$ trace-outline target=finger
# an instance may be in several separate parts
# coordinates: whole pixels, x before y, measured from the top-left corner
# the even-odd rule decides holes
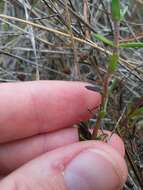
[[[1,181],[0,185],[1,189],[6,190],[20,189],[22,185],[23,190],[32,189],[38,189],[45,190],[43,189],[54,190],[52,189],[61,190],[100,190],[116,190],[121,188],[125,182],[127,175],[127,170],[125,162],[122,156],[115,150],[109,145],[101,142],[89,141],[91,142],[82,142],[73,144],[50,152],[45,154],[38,158],[28,163],[24,166],[13,173],[3,180]]]
[[[56,148],[64,146],[78,141],[78,133],[76,128],[70,128],[68,129],[62,129],[58,131],[49,133],[47,134],[38,135],[33,137],[24,139],[22,140],[18,140],[14,142],[0,145],[0,175],[6,175],[12,171],[19,167],[25,163],[39,156],[44,153],[52,150]]]
[[[120,137],[116,134],[113,134],[111,138],[111,133],[107,133],[109,134],[109,138],[108,143],[109,144],[123,156],[125,155],[125,151],[124,144]]]
[[[124,157],[125,153],[124,143],[123,142],[121,138],[116,134],[115,133],[113,134],[109,131],[106,130],[102,131],[99,130],[99,135],[103,134],[103,132],[107,135],[109,136],[105,139],[107,139],[107,143],[110,145],[116,150]]]
[[[35,82],[30,82],[3,84],[0,85],[0,143],[5,142],[13,140],[27,137],[46,132],[48,132],[63,128],[87,119],[91,116],[88,110],[100,105],[101,99],[100,94],[89,90],[85,88],[86,83],[75,82],[53,81],[37,81]]]

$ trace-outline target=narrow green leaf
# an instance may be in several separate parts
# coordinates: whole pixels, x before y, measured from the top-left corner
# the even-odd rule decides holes
[[[121,15],[120,20],[123,20],[128,10],[128,6],[124,6],[126,7],[122,10],[120,12]]]
[[[115,21],[120,21],[121,17],[120,12],[120,0],[112,0],[111,7],[112,15],[112,19]]]
[[[98,40],[103,42],[104,43],[113,47],[114,45],[112,41],[100,34],[97,34],[93,33],[93,37]]]
[[[99,113],[99,117],[102,118],[104,118],[106,114],[107,113],[103,110],[102,109]]]
[[[118,58],[120,57],[116,54],[114,54],[110,57],[109,62],[108,69],[108,73],[112,74],[113,73],[114,73],[117,68],[118,62]]]
[[[109,87],[109,93],[111,94],[116,86],[117,84],[117,79],[113,79],[112,83]]]
[[[125,43],[120,43],[119,46],[121,48],[143,48],[143,42],[129,42]]]

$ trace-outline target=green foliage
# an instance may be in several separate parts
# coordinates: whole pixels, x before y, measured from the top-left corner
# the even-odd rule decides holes
[[[108,71],[109,74],[112,74],[116,71],[118,63],[119,56],[115,53],[114,52],[112,56],[111,56],[109,60]]]
[[[128,6],[124,6],[126,7],[124,9],[120,11],[121,16],[120,20],[123,20],[125,16],[125,14],[126,14],[128,10]]]
[[[112,83],[109,87],[109,93],[111,94],[116,86],[117,84],[117,79],[113,79]]]
[[[103,42],[104,43],[113,47],[114,45],[112,41],[100,34],[93,33],[93,38],[94,38],[98,40]]]
[[[120,43],[119,46],[121,48],[143,48],[143,42],[129,42],[125,43]]]
[[[118,0],[112,0],[111,7],[112,15],[112,19],[115,21],[120,21],[121,17],[120,10],[120,1]]]
[[[102,110],[99,112],[99,116],[101,119],[105,117],[106,113],[104,110]]]

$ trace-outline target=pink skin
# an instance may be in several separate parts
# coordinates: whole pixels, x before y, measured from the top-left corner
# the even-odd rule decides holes
[[[118,138],[120,137],[116,134],[112,134],[112,138],[111,136],[111,132],[106,130],[104,130],[104,133],[108,135],[107,140],[109,145],[110,145],[119,152],[120,152],[120,153],[124,158],[125,153],[124,144],[122,140],[120,139],[122,138]],[[102,134],[101,130],[100,132],[99,130],[99,134]]]
[[[91,115],[88,110],[100,105],[101,99],[100,95],[85,88],[87,84],[78,82],[44,81],[40,81],[36,82],[30,82],[7,84],[1,84],[0,88],[0,169],[1,167],[0,175],[4,175],[0,183],[0,188],[3,190],[14,190],[18,189],[27,190],[50,190],[54,189],[58,190],[71,190],[69,180],[70,173],[69,172],[72,168],[76,166],[78,175],[90,181],[91,188],[100,190],[104,189],[115,190],[123,185],[127,176],[127,170],[125,162],[123,158],[124,154],[124,146],[122,141],[117,135],[113,135],[108,144],[96,141],[78,142],[78,138],[77,129],[71,127],[72,125],[81,121],[89,119]],[[92,162],[95,168],[93,171],[98,171],[98,175],[91,171],[90,176],[86,174],[79,167],[76,163],[76,157],[81,159],[86,157]],[[106,176],[104,180],[105,169],[110,177],[108,181]],[[103,179],[105,183],[101,183]],[[96,179],[91,180],[96,176]],[[87,167],[90,167],[88,163]]]
[[[0,87],[0,134],[4,134],[0,138],[0,142],[5,142],[13,140],[32,136],[38,134],[49,132],[61,129],[67,127],[71,126],[75,123],[77,123],[90,117],[90,113],[88,112],[88,108],[91,109],[95,106],[100,105],[101,98],[99,94],[88,90],[84,87],[86,84],[78,82],[60,82],[54,81],[50,82],[44,81],[38,82],[30,82],[7,84],[1,84]]]

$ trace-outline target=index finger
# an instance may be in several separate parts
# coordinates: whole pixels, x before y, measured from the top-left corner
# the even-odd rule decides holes
[[[36,81],[34,82],[10,83],[0,84],[0,143],[14,140],[52,131],[70,126],[81,121],[89,118],[90,114],[88,110],[100,105],[101,99],[100,94],[86,89],[85,87],[86,83],[77,82],[55,81]]]

